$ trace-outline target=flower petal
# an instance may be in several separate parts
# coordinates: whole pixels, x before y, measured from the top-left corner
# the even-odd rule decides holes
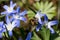
[[[40,23],[39,22],[36,28],[37,33],[41,28],[42,27]]]
[[[9,36],[12,36],[13,35],[12,31],[9,31]]]
[[[13,3],[13,1],[11,0],[10,3],[10,7],[12,7]]]
[[[20,11],[20,7],[16,7],[18,8],[16,10],[18,14]]]
[[[36,12],[38,13],[35,15],[35,18],[40,19],[40,13]]]
[[[30,31],[27,36],[26,40],[30,40],[32,35],[32,33]]]
[[[55,33],[54,29],[53,28],[49,28],[52,34]]]
[[[2,32],[6,32],[6,28],[5,25],[3,25]]]
[[[6,30],[5,26],[2,20],[0,23],[0,33],[2,33],[6,31]]]
[[[9,18],[8,17],[7,15],[6,18],[6,22],[7,24],[11,23]]]
[[[7,11],[3,11],[5,12],[1,12],[1,15],[3,15],[7,14]]]
[[[44,21],[47,22],[48,20],[48,18],[45,14],[44,16]]]
[[[13,9],[16,5],[16,4],[15,2],[12,6]]]
[[[10,19],[11,23],[14,19],[14,17],[11,17]]]
[[[12,22],[12,26],[17,27],[21,26],[20,25],[20,20],[15,20]]]
[[[19,16],[25,16],[27,14],[27,10],[25,10],[19,14],[21,15]]]
[[[34,16],[38,19],[44,16],[46,14],[42,14],[42,13],[38,11],[36,15]]]
[[[0,24],[1,27],[3,25],[3,21],[1,21]]]
[[[14,9],[11,13],[13,14],[17,12],[15,11]]]
[[[38,21],[40,24],[44,24],[43,23],[41,19],[38,19]]]
[[[52,26],[58,24],[58,21],[54,20],[56,21],[51,21],[47,24],[50,26]]]
[[[2,38],[2,33],[0,33],[0,38]]]
[[[6,5],[4,5],[3,8],[7,11],[9,7]]]
[[[25,23],[27,19],[23,17],[20,17],[20,20],[24,21]]]
[[[48,17],[44,14],[42,14],[42,13],[38,11],[36,15],[35,14],[35,18],[37,18],[39,23],[42,24],[43,24],[48,21]],[[40,18],[44,17],[44,21],[42,21],[42,19]]]

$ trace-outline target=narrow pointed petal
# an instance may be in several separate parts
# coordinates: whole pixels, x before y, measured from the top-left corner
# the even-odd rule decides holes
[[[13,1],[11,0],[10,1],[10,7],[14,6],[13,5]]]
[[[37,33],[41,28],[42,27],[40,23],[39,22],[36,28]]]
[[[7,24],[10,23],[10,20],[8,16],[6,16],[6,22]]]
[[[27,36],[26,40],[30,40],[32,36],[32,33],[30,31]]]
[[[12,36],[13,35],[12,31],[7,32],[9,33],[9,36]]]
[[[51,26],[58,24],[58,21],[51,21],[47,24]]]
[[[17,7],[17,10],[16,10],[18,14],[20,11],[20,7]]]
[[[12,23],[13,26],[15,27],[19,27],[20,25],[20,20],[14,20]]]
[[[52,34],[55,33],[54,29],[53,28],[49,28]]]
[[[40,18],[46,15],[39,12],[36,12],[38,13],[34,16],[39,19]]]
[[[3,20],[1,23],[0,21],[0,26],[4,25],[3,24]]]
[[[7,11],[9,7],[6,5],[4,5],[3,8]]]
[[[25,16],[27,14],[27,10],[25,10],[19,14],[21,15],[19,16]]]
[[[12,6],[13,9],[16,5],[16,4],[15,2]]]
[[[37,21],[41,24],[43,24],[42,20],[40,19]]]
[[[44,16],[44,21],[47,22],[48,20],[48,18],[45,14]]]
[[[4,24],[3,26],[3,31],[1,32],[6,32],[6,28]]]
[[[48,17],[46,15],[39,12],[37,12],[37,15],[36,13],[35,18],[37,18],[39,23],[41,24],[45,24],[43,23],[48,21]],[[44,17],[44,21],[42,21],[42,19],[40,18]]]
[[[2,38],[2,33],[0,33],[0,38]]]
[[[3,20],[2,22],[1,20],[0,25],[0,38],[2,38],[2,33],[7,31],[6,30]]]
[[[16,25],[15,23],[16,27],[18,27],[20,26],[20,20],[16,21]]]
[[[14,5],[12,0],[10,0],[10,7],[14,8],[16,5],[16,3],[14,3]]]
[[[1,12],[1,15],[3,15],[7,14],[7,11],[3,11],[5,12]]]
[[[23,17],[20,17],[20,20],[24,21],[25,23],[27,19]]]

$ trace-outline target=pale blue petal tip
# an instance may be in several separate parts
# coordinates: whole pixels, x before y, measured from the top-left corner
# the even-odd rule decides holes
[[[12,36],[13,35],[12,31],[9,31],[9,36]]]
[[[52,31],[50,32],[53,34],[56,32]]]
[[[53,28],[50,28],[51,33],[54,34],[55,32]]]
[[[44,21],[48,21],[48,18],[45,14],[44,17]]]
[[[20,7],[17,7],[17,11],[16,9],[17,13],[20,13]]]
[[[51,21],[49,22],[50,26],[57,25],[58,23],[58,21]]]
[[[2,33],[0,33],[0,38],[2,38]]]
[[[10,20],[8,16],[6,16],[6,22],[7,24],[10,23]]]
[[[32,35],[32,33],[30,31],[27,36],[26,40],[30,40]]]
[[[20,17],[20,21],[21,20],[25,22],[27,19],[23,17]]]
[[[19,16],[25,16],[27,14],[27,10],[25,10],[19,14],[21,15]]]
[[[36,32],[38,32],[40,30],[36,28]]]
[[[38,32],[41,28],[42,27],[40,23],[39,22],[36,28],[36,32]]]
[[[17,26],[15,27],[19,27],[20,25],[20,20],[17,20],[15,25]]]

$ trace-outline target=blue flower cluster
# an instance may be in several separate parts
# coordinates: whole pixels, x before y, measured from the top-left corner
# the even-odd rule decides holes
[[[20,7],[17,7],[16,11],[14,8],[16,5],[16,3],[14,3],[14,5],[12,0],[10,2],[10,6],[5,5],[2,7],[6,10],[3,12],[1,12],[1,15],[5,15],[5,19],[6,23],[3,22],[5,21],[0,21],[0,38],[2,38],[2,33],[7,31],[5,30],[7,29],[9,33],[9,36],[12,36],[13,35],[12,31],[15,27],[19,27],[20,25],[20,20],[24,21],[25,22],[28,20],[24,17],[27,13],[27,10],[25,10],[22,12],[20,12]],[[41,27],[45,25],[47,29],[48,28],[51,32],[51,33],[55,33],[54,29],[50,26],[52,26],[58,24],[58,21],[57,20],[51,21],[49,23],[48,18],[46,15],[47,14],[43,14],[39,11],[38,11],[35,16],[35,17],[38,21],[38,24],[36,28],[36,32],[38,32],[41,28]],[[32,32],[29,32],[27,36],[26,40],[30,40],[32,35]],[[44,20],[41,19],[43,16]]]
[[[17,7],[17,9],[15,11],[14,8],[16,5],[16,3],[14,3],[14,5],[12,0],[10,2],[10,6],[4,5],[3,8],[7,11],[1,12],[1,15],[5,15],[5,19],[6,23],[2,22],[4,21],[0,22],[0,36],[1,34],[0,39],[2,37],[2,33],[7,31],[5,30],[7,29],[9,33],[9,36],[12,36],[13,35],[12,31],[15,27],[19,27],[20,25],[20,20],[24,21],[25,22],[26,22],[26,18],[24,17],[27,13],[27,10],[25,10],[22,12],[20,12],[20,7]]]
[[[48,16],[47,18],[46,14],[42,14],[39,10],[35,16],[38,20],[38,24],[36,28],[36,31],[40,31],[38,30],[42,28],[41,27],[45,25],[47,29],[48,28],[49,28],[51,32],[51,33],[55,33],[52,27],[51,26],[59,24],[58,23],[58,21],[56,20],[48,22]],[[44,20],[42,21],[41,17],[42,18],[43,16]]]
[[[48,16],[47,18],[46,14],[44,14],[39,11],[38,11],[36,15],[35,14],[35,18],[38,20],[38,24],[36,28],[36,32],[38,32],[43,26],[47,26],[45,27],[48,28],[51,32],[52,34],[56,32],[54,30],[51,26],[59,24],[58,23],[58,21],[56,20],[48,22]],[[29,32],[27,36],[26,40],[30,40],[32,36],[32,32]],[[43,17],[44,20],[40,19]]]

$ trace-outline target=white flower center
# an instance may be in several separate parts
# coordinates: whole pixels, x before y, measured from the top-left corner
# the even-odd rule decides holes
[[[13,10],[14,9],[9,7],[8,10],[8,12],[12,12]]]
[[[18,19],[20,17],[17,15],[13,18]]]
[[[34,16],[38,19],[41,17],[39,16],[41,15],[37,14]]]
[[[12,31],[13,27],[12,24],[8,24],[7,26],[7,30]]]

